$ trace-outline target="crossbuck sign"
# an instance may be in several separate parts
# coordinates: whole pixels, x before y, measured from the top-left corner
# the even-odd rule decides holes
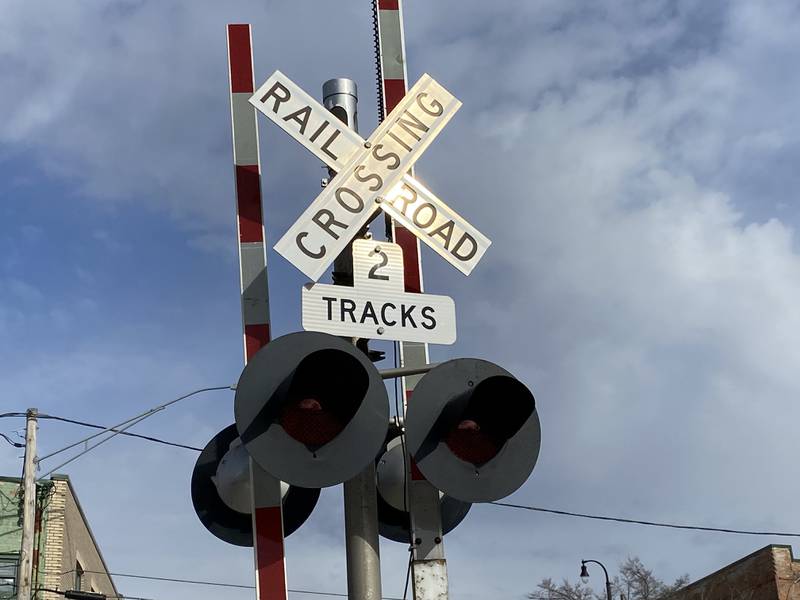
[[[280,72],[276,71],[251,97],[249,102],[338,173],[276,245],[274,249],[315,282],[374,214],[381,208],[465,274],[469,274],[490,245],[490,241],[409,174],[409,170],[462,104],[427,74],[423,75],[402,100],[366,141],[339,120]]]

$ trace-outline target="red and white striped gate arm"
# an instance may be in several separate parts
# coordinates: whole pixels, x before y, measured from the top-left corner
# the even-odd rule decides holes
[[[448,596],[448,580],[442,539],[441,518],[439,507],[439,491],[425,479],[412,463],[407,495],[410,515],[411,537],[414,541],[412,553],[413,592],[415,600],[445,600]],[[407,79],[402,11],[402,0],[373,0],[374,4],[377,36],[376,45],[379,73],[381,120],[398,104],[407,91]],[[403,248],[405,291],[415,293],[423,292],[423,284],[419,239],[403,226],[392,221],[392,240]],[[412,342],[400,342],[400,361],[402,366],[413,367],[429,364],[428,344]],[[402,387],[406,404],[410,400],[414,389],[422,375],[404,377]]]
[[[376,26],[378,34],[377,47],[380,72],[381,120],[386,117],[404,96],[407,90],[407,80],[402,19],[402,8],[400,0],[374,0],[377,4]],[[422,273],[420,259],[420,246],[418,238],[403,226],[392,221],[392,240],[403,248],[405,292],[422,293]],[[421,366],[428,363],[428,344],[403,342],[399,344],[401,349],[401,361],[403,366]],[[410,376],[403,379],[404,392],[407,400],[420,376]]]
[[[228,58],[236,198],[244,356],[246,364],[255,353],[270,341],[269,305],[265,239],[261,197],[261,177],[256,112],[248,100],[254,91],[251,29],[249,24],[229,24],[227,30]],[[281,501],[281,483],[258,467],[251,458],[250,464],[256,581],[256,600],[287,600],[287,595]]]

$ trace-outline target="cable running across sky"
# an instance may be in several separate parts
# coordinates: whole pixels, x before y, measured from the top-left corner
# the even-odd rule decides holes
[[[610,522],[683,530],[758,536],[800,538],[800,533],[767,531],[680,524],[592,514],[501,502],[496,501],[488,503],[492,505],[535,512]],[[104,430],[131,436],[167,445],[199,451],[199,448],[128,432],[114,428],[104,428]],[[102,428],[102,426],[51,415],[40,415],[40,417],[62,421],[93,428]],[[0,413],[0,418],[9,417],[24,417],[26,413],[20,412]],[[194,392],[225,389],[231,389],[227,387],[209,388]],[[48,476],[58,469],[54,469],[40,479]],[[84,452],[72,458],[69,462],[81,456]],[[188,395],[172,401],[173,402],[188,397]],[[87,449],[91,451],[99,443]],[[148,411],[147,416],[153,412]]]

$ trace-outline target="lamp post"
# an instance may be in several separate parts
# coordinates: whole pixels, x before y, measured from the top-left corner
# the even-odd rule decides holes
[[[590,559],[588,560],[581,560],[581,570],[580,577],[583,582],[587,583],[589,578],[589,574],[585,564],[590,563],[594,563],[598,565],[603,569],[605,576],[606,588],[607,596],[607,600],[612,600],[611,586],[607,570],[604,565],[600,562],[595,560]]]

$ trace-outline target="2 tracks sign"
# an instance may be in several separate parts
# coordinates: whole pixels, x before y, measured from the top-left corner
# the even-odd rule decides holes
[[[404,282],[402,248],[397,244],[356,239],[353,243],[353,265],[354,283],[353,287],[322,284],[306,284],[302,293],[302,320],[304,329],[345,336],[443,344],[453,344],[456,339],[455,305],[451,297],[427,294],[408,293],[404,291]]]

